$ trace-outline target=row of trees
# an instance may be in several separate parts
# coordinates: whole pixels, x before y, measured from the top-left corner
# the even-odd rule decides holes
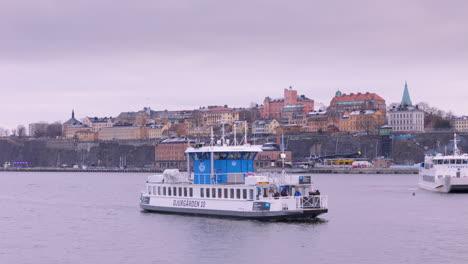
[[[29,136],[37,138],[53,138],[60,137],[62,133],[62,127],[61,123],[57,122],[50,124],[45,123],[44,122],[42,126],[37,126],[35,131],[33,135],[29,135]],[[15,128],[10,130],[2,127],[0,127],[0,137],[19,137],[19,138],[27,136],[27,134],[26,127],[23,125],[19,125]]]
[[[3,137],[13,136],[14,137],[24,137],[27,135],[25,126],[23,125],[18,125],[17,128],[9,130],[2,127],[0,127],[0,136]]]

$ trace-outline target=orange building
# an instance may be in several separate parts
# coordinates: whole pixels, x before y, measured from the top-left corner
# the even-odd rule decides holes
[[[303,132],[314,132],[327,131],[330,125],[337,125],[333,121],[333,119],[331,119],[326,111],[313,111],[308,114],[307,115],[307,121],[306,125],[302,129]]]
[[[381,111],[367,110],[361,110],[359,111],[354,111],[350,113],[346,112],[343,116],[338,122],[338,128],[340,131],[351,132],[360,132],[375,133],[385,122],[385,115]]]
[[[216,106],[218,107],[208,107],[207,109],[203,109],[199,110],[201,115],[201,119],[202,121],[200,125],[203,126],[220,126],[223,122],[226,124],[231,124],[238,120],[239,120],[239,112],[231,108],[226,107],[222,107]]]
[[[116,123],[114,126],[101,128],[101,129],[98,133],[98,140],[132,140],[147,139],[147,126],[136,126],[132,124],[124,123]]]
[[[97,134],[97,132],[89,131],[79,131],[75,133],[75,135],[78,140],[79,141],[90,142],[95,141],[98,139]]]

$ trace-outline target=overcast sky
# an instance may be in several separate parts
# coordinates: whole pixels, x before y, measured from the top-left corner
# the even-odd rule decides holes
[[[250,0],[246,1],[146,0],[131,1],[107,0],[0,0],[0,126],[10,128],[39,121],[67,121],[73,108],[77,117],[94,116],[115,116],[123,111],[136,111],[148,106],[156,110],[191,109],[206,105],[225,104],[232,106],[246,107],[252,102],[261,103],[265,96],[281,97],[284,88],[290,85],[317,102],[328,104],[337,89],[345,93],[373,91],[385,98],[388,104],[400,101],[405,80],[408,80],[412,102],[425,102],[459,115],[468,114],[468,16],[468,1],[397,0],[387,1],[364,0],[342,1],[298,1]]]

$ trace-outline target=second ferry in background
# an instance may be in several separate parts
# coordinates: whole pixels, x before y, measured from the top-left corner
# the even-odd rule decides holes
[[[468,154],[461,154],[457,145],[457,136],[455,133],[454,138],[454,148],[453,155],[447,155],[437,154],[434,156],[426,156],[419,170],[419,187],[428,190],[448,193],[459,192],[468,192]]]

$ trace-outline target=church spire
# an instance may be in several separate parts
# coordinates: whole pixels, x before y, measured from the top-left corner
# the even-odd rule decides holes
[[[401,103],[401,105],[406,105],[411,106],[412,104],[412,102],[410,98],[407,82],[405,80],[405,86],[403,95]]]
[[[72,118],[74,118],[74,109],[72,109]]]

